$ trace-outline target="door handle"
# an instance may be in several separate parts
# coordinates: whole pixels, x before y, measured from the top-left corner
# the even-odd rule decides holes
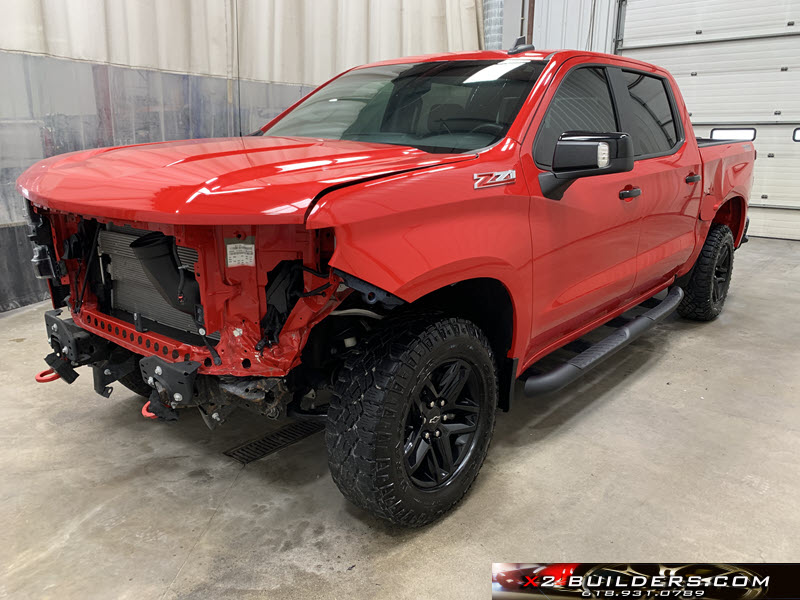
[[[619,194],[619,198],[628,201],[633,198],[637,197],[641,195],[641,189],[638,187],[632,187],[634,188],[620,190]]]
[[[697,174],[691,174],[687,176],[686,175],[685,182],[688,184],[695,183],[701,181],[701,175]]]

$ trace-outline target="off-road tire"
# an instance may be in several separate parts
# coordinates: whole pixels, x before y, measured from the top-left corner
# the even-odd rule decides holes
[[[152,388],[143,380],[141,375],[137,368],[137,370],[119,379],[119,383],[120,383],[131,391],[146,398],[149,398]]]
[[[483,464],[492,436],[498,399],[498,386],[495,360],[488,340],[481,330],[470,321],[438,315],[407,315],[404,319],[394,318],[352,350],[339,373],[328,412],[326,434],[329,467],[334,481],[345,497],[359,507],[394,524],[409,527],[423,526],[439,518],[456,505],[468,491]],[[404,455],[407,439],[409,411],[418,409],[426,379],[453,360],[457,364],[468,362],[471,390],[480,390],[482,397],[469,400],[479,406],[471,449],[449,479],[434,491],[418,488],[407,471]]]
[[[733,266],[734,248],[734,239],[731,231],[726,225],[713,223],[703,247],[698,257],[688,282],[684,288],[685,296],[677,310],[682,317],[698,321],[709,321],[715,319],[721,312],[729,289]],[[720,281],[719,272],[727,257],[728,263],[724,281]]]

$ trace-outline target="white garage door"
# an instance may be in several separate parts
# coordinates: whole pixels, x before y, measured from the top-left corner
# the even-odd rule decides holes
[[[697,135],[709,137],[715,128],[715,137],[730,137],[734,129],[755,130],[754,143],[758,154],[753,191],[750,201],[750,233],[757,236],[800,239],[800,188],[795,181],[800,172],[800,0],[627,0],[623,3],[620,54],[660,65],[670,70],[681,88]]]

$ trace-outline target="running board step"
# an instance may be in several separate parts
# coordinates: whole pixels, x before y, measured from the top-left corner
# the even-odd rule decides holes
[[[534,396],[559,390],[575,380],[649,330],[673,312],[677,308],[684,296],[683,290],[679,287],[673,287],[665,298],[653,308],[617,329],[610,335],[548,373],[528,377],[524,384],[524,391],[527,396]]]

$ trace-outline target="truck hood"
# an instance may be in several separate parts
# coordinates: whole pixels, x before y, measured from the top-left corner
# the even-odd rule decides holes
[[[350,183],[474,158],[476,154],[431,154],[411,147],[324,139],[249,136],[243,137],[193,140],[97,149],[55,156],[35,164],[21,175],[17,182],[18,191],[35,204],[54,210],[101,218],[177,224],[215,224],[302,223],[310,204],[326,189]]]

